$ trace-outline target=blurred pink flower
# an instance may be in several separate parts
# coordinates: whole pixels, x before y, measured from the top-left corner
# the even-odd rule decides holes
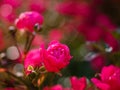
[[[13,23],[16,18],[16,15],[13,11],[12,13],[5,17],[3,18],[8,22]]]
[[[70,60],[72,57],[71,57],[69,49],[67,45],[59,43],[60,42],[54,41],[52,42],[51,42],[47,49],[45,53],[44,60],[45,61],[43,61],[46,68],[49,72],[59,72],[60,70],[61,69],[65,67],[69,64]]]
[[[104,33],[102,29],[103,28],[99,28],[101,27],[94,25],[96,26],[92,26],[85,24],[81,25],[80,24],[79,31],[83,36],[84,36],[87,41],[100,41],[98,40],[102,39],[103,33]]]
[[[62,86],[58,84],[59,85],[57,85],[50,87],[46,87],[42,90],[72,90],[68,88],[63,88]]]
[[[45,12],[47,3],[45,0],[32,0],[30,1],[29,2],[29,6],[28,6],[31,11],[36,11],[40,13],[41,13]]]
[[[93,70],[98,71],[100,71],[105,65],[106,64],[106,60],[104,56],[99,54],[100,55],[96,55],[91,61],[90,64]]]
[[[16,19],[15,23],[17,28],[20,29],[25,29],[29,31],[29,32],[33,32],[34,30],[35,23],[36,24],[42,25],[43,21],[43,16],[37,12],[31,11],[28,12],[25,12],[21,13],[17,19]]]
[[[75,15],[80,16],[85,16],[85,17],[89,15],[90,11],[89,10],[89,5],[86,3],[80,3],[73,1],[68,1],[70,2],[65,2],[58,4],[57,3],[56,9],[59,13],[64,15],[77,16]]]
[[[71,80],[70,78],[71,82],[72,90],[85,90],[85,89],[87,85],[86,77],[83,77],[79,79],[77,77],[73,76],[72,78],[71,76]]]
[[[111,34],[113,33],[108,32],[104,32],[105,35],[104,35],[103,39],[106,44],[110,47],[112,47],[112,51],[118,51],[120,48],[119,49],[119,44],[117,40],[118,39],[114,39],[116,38]]]
[[[30,65],[34,70],[34,68],[42,66],[43,55],[43,51],[41,47],[40,49],[34,49],[30,51],[29,52],[26,57],[24,62],[24,66],[27,74],[28,74],[32,71],[30,70],[28,70]]]
[[[6,21],[11,23],[12,22],[13,23],[16,17],[16,15],[14,11],[12,6],[8,4],[2,4],[0,7],[0,15],[2,20],[6,22]]]
[[[113,22],[108,18],[109,17],[103,14],[99,14],[96,19],[96,22],[101,26],[108,29],[108,30],[112,31],[116,29],[116,28],[115,24],[111,23]]]
[[[61,31],[57,29],[54,29],[50,31],[49,34],[48,38],[50,41],[54,40],[59,41],[63,38],[63,34],[62,31]]]
[[[91,79],[94,84],[101,90],[120,90],[120,68],[112,65],[104,67],[103,68],[100,75],[100,80],[96,78],[93,78]]]
[[[22,0],[2,0],[2,4],[7,4],[11,5],[14,9],[19,8],[17,7],[21,6],[22,2]]]

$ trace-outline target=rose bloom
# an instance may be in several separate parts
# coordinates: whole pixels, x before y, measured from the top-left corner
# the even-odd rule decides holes
[[[87,86],[87,82],[85,77],[83,77],[79,79],[76,77],[74,76],[70,78],[71,82],[72,90],[85,90],[86,86]]]
[[[46,51],[44,56],[44,60],[43,61],[46,69],[50,72],[59,72],[59,70],[65,67],[69,64],[70,60],[72,57],[71,57],[69,49],[67,45],[59,43],[60,42],[54,41],[52,42],[51,42]]]
[[[100,75],[100,79],[94,78],[91,79],[92,81],[96,86],[97,88],[98,86],[99,90],[120,90],[120,68],[113,65],[109,65],[111,66],[107,66],[103,68]]]
[[[27,74],[29,74],[33,71],[29,68],[31,67],[33,69],[37,67],[43,66],[42,65],[42,61],[43,57],[41,56],[43,56],[43,52],[41,48],[39,49],[34,49],[28,52],[28,53],[25,59],[24,64],[25,69],[26,73]]]
[[[42,25],[43,21],[43,16],[37,12],[33,11],[28,11],[30,12],[25,12],[21,13],[17,19],[15,20],[15,24],[17,28],[21,30],[25,29],[29,31],[29,32],[33,32],[34,30],[35,23],[36,24]]]

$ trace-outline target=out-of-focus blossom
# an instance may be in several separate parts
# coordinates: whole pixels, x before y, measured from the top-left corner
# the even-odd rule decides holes
[[[43,61],[46,68],[49,72],[59,72],[62,68],[66,67],[69,63],[71,58],[70,52],[68,46],[64,44],[62,44],[56,41],[52,41],[54,42],[51,42],[47,49],[45,53],[44,61]]]
[[[43,16],[37,12],[33,11],[28,11],[30,12],[25,12],[21,13],[17,19],[16,19],[15,23],[17,28],[21,30],[22,28],[22,30],[25,29],[29,31],[29,32],[33,32],[34,30],[35,23],[36,24],[42,25],[43,21]]]
[[[83,77],[79,79],[77,77],[73,76],[74,77],[71,77],[70,81],[71,79],[71,85],[73,90],[85,90],[86,86],[87,86],[87,82],[85,77]]]
[[[24,62],[24,66],[27,74],[31,73],[32,72],[32,68],[33,70],[34,68],[42,66],[43,55],[43,51],[41,47],[40,49],[34,49],[29,52],[26,57]]]
[[[87,41],[100,41],[98,40],[102,39],[103,33],[104,33],[102,29],[100,27],[96,26],[90,26],[86,24],[82,24],[84,25],[80,25],[79,30],[80,33],[84,36]]]
[[[13,7],[11,5],[7,4],[2,4],[0,7],[0,15],[4,17],[5,17],[9,15],[10,15],[13,10]]]
[[[96,86],[97,87],[101,90],[120,90],[120,68],[112,65],[104,67],[103,68],[100,75],[100,80],[96,78],[93,78],[91,79],[92,81]]]
[[[3,17],[5,21],[12,23],[13,23],[16,17],[16,14],[13,12],[8,15],[9,16]]]
[[[45,5],[47,5],[47,1],[43,0],[30,0],[29,2],[29,6],[27,7],[29,7],[31,11],[36,11],[40,13],[46,12],[45,11],[47,6]]]
[[[59,85],[57,85],[50,87],[46,87],[42,90],[72,90],[68,88],[63,88],[62,86],[58,84]]]
[[[105,65],[106,64],[106,60],[104,56],[102,55],[96,55],[96,57],[95,57],[91,60],[90,64],[93,70],[100,71]]]
[[[118,51],[120,48],[119,49],[119,44],[117,40],[118,39],[114,39],[116,38],[109,32],[104,32],[104,34],[105,34],[103,39],[108,46],[111,47],[112,47],[112,51]]]
[[[19,8],[17,7],[21,6],[22,2],[22,0],[2,0],[2,4],[8,4],[12,6],[14,8]]]
[[[103,14],[99,14],[96,19],[96,22],[101,26],[108,29],[108,30],[112,31],[116,29],[115,23],[114,25],[109,18],[107,18],[109,17]]]
[[[16,15],[14,11],[13,12],[13,7],[11,5],[7,4],[4,4],[0,5],[0,15],[2,20],[4,21],[4,20],[8,22],[14,22],[14,21],[16,17]]]
[[[60,14],[74,16],[86,16],[84,17],[88,16],[90,11],[89,10],[89,5],[86,3],[81,3],[70,1],[69,2],[65,2],[61,3],[56,6],[56,9]]]
[[[62,31],[61,31],[57,29],[54,29],[50,31],[49,34],[48,39],[52,41],[53,40],[59,41],[63,38],[63,34]]]

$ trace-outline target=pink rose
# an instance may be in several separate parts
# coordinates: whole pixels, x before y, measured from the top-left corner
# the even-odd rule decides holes
[[[112,65],[108,66],[107,66],[102,69],[100,76],[100,80],[96,78],[92,78],[92,82],[99,88],[101,89],[99,90],[120,90],[120,68]]]
[[[67,46],[67,45],[59,43],[60,42],[51,42],[46,51],[44,57],[44,61],[43,61],[46,68],[49,72],[59,72],[59,70],[65,67],[69,64],[71,57],[69,49]]]
[[[83,77],[79,79],[77,77],[73,76],[74,77],[71,77],[70,81],[71,79],[71,83],[73,90],[85,90],[86,86],[87,86],[87,82],[85,77]]]
[[[42,25],[43,21],[43,16],[37,12],[33,11],[30,12],[25,12],[21,13],[19,17],[16,19],[15,23],[17,28],[21,30],[21,29],[25,29],[31,32],[35,31],[34,30],[35,23],[36,24]]]
[[[31,73],[33,68],[34,70],[34,68],[42,66],[43,52],[41,48],[39,49],[35,49],[30,51],[27,55],[24,62],[24,66],[27,74],[28,72],[28,75],[30,71]]]

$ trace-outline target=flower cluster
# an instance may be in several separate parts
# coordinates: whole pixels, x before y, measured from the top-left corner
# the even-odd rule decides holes
[[[89,83],[86,77],[81,77],[79,80],[77,77],[73,76],[70,78],[71,87],[69,88],[65,88],[60,85],[58,85],[50,87],[46,87],[42,90],[119,90],[120,88],[120,79],[119,81],[120,76],[119,78],[120,72],[120,68],[112,65],[108,66],[107,66],[103,68],[100,74],[100,80],[96,78],[92,78],[91,81],[93,82],[94,86],[92,86],[88,87],[88,83]]]
[[[32,67],[33,67],[33,68],[42,66],[42,64],[44,65],[47,70],[47,71],[52,72],[59,72],[60,70],[68,65],[70,61],[71,57],[69,49],[65,44],[62,44],[56,41],[54,41],[50,43],[47,49],[42,48],[42,47],[38,49],[34,50],[31,50],[27,55],[25,59],[24,66],[25,64],[25,68],[28,72],[29,70],[29,68]]]
[[[103,68],[100,75],[100,80],[96,78],[92,78],[92,81],[96,86],[97,87],[101,90],[119,90],[120,88],[120,79],[119,81],[120,75],[120,68],[112,65],[111,65],[107,67],[105,67]]]
[[[120,90],[120,54],[120,34],[119,21],[120,19],[119,14],[120,8],[120,4],[119,0],[72,0],[0,0],[0,90]]]

